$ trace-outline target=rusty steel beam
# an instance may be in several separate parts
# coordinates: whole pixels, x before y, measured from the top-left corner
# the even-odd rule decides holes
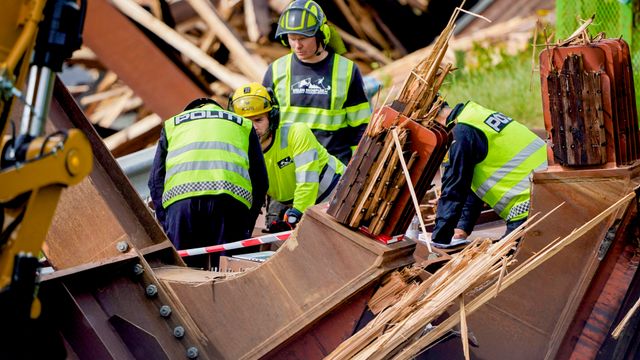
[[[186,104],[193,99],[210,95],[201,88],[190,78],[136,26],[106,0],[90,0],[88,4],[87,17],[84,30],[84,38],[86,45],[93,50],[104,65],[115,73],[141,98],[149,109],[163,118],[171,117],[182,110]]]
[[[133,247],[142,252],[147,248],[155,246],[172,247],[168,239],[92,126],[60,80],[56,79],[48,126],[49,131],[77,128],[83,131],[92,146],[94,167],[90,175],[79,184],[64,190],[47,236],[45,252],[52,265],[58,270],[85,264],[99,262],[122,254],[122,249],[117,248],[125,241],[128,245],[128,252]],[[173,250],[174,264],[184,264]]]
[[[605,252],[602,245],[612,225],[625,214],[619,213],[602,222],[547,262],[529,273],[520,281],[503,292],[469,317],[469,327],[473,330],[481,346],[472,350],[477,357],[490,359],[503,357],[507,353],[512,358],[524,359],[567,358],[559,351],[566,334],[571,334],[575,320],[579,321],[586,302],[591,304],[602,294],[598,291],[589,298],[588,289],[598,281],[598,277],[607,275],[607,266],[601,257]],[[555,239],[564,237],[640,185],[640,164],[629,167],[570,171],[552,165],[547,171],[534,173],[530,213],[546,214],[558,204],[565,202],[553,215],[531,229],[523,238],[516,257],[517,264],[521,264]],[[611,245],[611,249],[619,249],[617,243],[628,240],[617,237]]]

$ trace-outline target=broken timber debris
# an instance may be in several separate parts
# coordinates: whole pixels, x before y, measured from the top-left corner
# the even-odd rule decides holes
[[[416,211],[410,199],[411,193],[406,185],[408,181],[400,165],[400,159],[390,131],[397,128],[399,135],[399,142],[403,159],[407,166],[418,201],[426,194],[448,148],[451,138],[446,128],[435,120],[444,100],[439,96],[438,91],[445,77],[452,69],[451,63],[441,66],[459,11],[456,10],[428,56],[418,63],[407,78],[398,98],[389,106],[384,106],[375,113],[364,136],[349,166],[341,179],[327,213],[335,217],[337,221],[352,228],[360,228],[374,237],[386,237],[404,233]]]

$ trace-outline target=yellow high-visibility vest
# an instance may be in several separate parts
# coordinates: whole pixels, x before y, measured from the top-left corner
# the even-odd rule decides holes
[[[530,173],[547,168],[546,143],[523,125],[500,113],[483,107],[476,103],[470,101],[465,106],[457,118],[458,123],[471,126],[483,132],[488,139],[488,152],[486,158],[475,166],[472,181],[472,189],[476,195],[493,208],[503,219],[512,221],[519,220],[528,216],[530,197]]]
[[[217,106],[212,104],[183,112],[165,121],[164,126],[168,144],[166,163],[166,172],[162,202],[165,208],[178,200],[203,195],[229,194],[250,208],[252,203],[252,188],[249,173],[249,160],[248,156],[249,138],[252,127],[251,121]]]

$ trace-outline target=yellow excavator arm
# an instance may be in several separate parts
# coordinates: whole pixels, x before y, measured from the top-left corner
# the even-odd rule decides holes
[[[61,71],[63,62],[80,46],[86,0],[75,1],[65,0],[3,0],[0,15],[0,130],[0,210],[0,303],[6,311],[2,313],[3,320],[18,327],[23,326],[38,315],[37,288],[39,262],[38,258],[62,190],[66,187],[79,182],[91,171],[92,157],[90,144],[82,132],[78,130],[45,135],[44,131],[56,73]],[[23,106],[22,114],[12,114],[12,107],[19,102]]]

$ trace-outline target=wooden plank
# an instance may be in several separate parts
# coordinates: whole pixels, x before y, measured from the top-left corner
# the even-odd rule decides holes
[[[105,65],[114,72],[141,98],[149,109],[163,118],[167,118],[175,114],[194,98],[207,97],[207,93],[201,89],[192,81],[130,21],[106,0],[93,0],[88,3],[87,16],[83,35],[87,46],[91,48]],[[158,96],[158,89],[172,89],[164,92],[163,96]]]
[[[351,27],[355,32],[361,39],[366,39],[367,37],[361,26],[359,21],[355,17],[350,8],[346,3],[345,0],[334,0],[334,2],[338,7],[345,18]]]
[[[245,22],[247,29],[247,34],[251,42],[258,43],[258,42],[262,43],[269,34],[271,30],[270,14],[268,5],[265,1],[251,0],[243,0],[244,8]]]
[[[362,212],[365,204],[369,198],[383,169],[388,157],[392,154],[393,148],[393,139],[386,133],[384,144],[382,147],[379,157],[375,160],[375,164],[370,168],[368,178],[364,183],[364,191],[360,192],[358,197],[354,204],[355,204],[349,224],[350,226],[354,227],[360,224],[356,224],[358,217],[362,216]]]
[[[149,138],[156,139],[164,120],[155,114],[151,114],[126,128],[104,139],[105,144],[115,157],[121,156],[130,152],[129,150],[140,146],[143,144],[149,143]]]
[[[216,12],[213,6],[209,1],[201,0],[187,0],[191,5],[207,24],[207,25],[220,39],[223,44],[228,48],[232,55],[232,60],[248,78],[254,81],[261,81],[264,74],[267,68],[267,63],[260,58],[253,55],[247,51],[243,44]],[[245,84],[241,84],[236,86],[232,86],[233,90]]]
[[[138,5],[130,0],[112,0],[113,4],[119,9],[138,23],[161,38],[181,53],[186,56],[233,89],[237,88],[249,82],[246,77],[228,70],[221,64],[216,61],[172,29],[148,13]]]
[[[384,65],[388,64],[393,61],[383,53],[373,46],[367,42],[357,38],[351,35],[343,30],[338,28],[337,30],[341,37],[346,43],[350,44],[359,49],[363,51],[365,55],[379,62]]]

